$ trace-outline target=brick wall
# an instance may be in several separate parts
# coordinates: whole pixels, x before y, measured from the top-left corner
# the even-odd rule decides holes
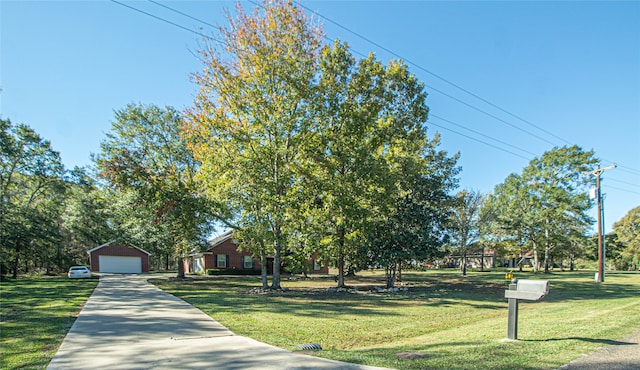
[[[204,261],[205,269],[223,269],[216,266],[216,255],[224,255],[228,256],[227,269],[244,269],[242,258],[244,256],[252,256],[252,253],[248,251],[243,251],[241,252],[237,250],[238,246],[230,239],[223,242],[214,248],[210,249],[213,254],[204,254]],[[329,272],[327,264],[328,263],[320,261],[322,267],[317,270],[313,268],[313,260],[309,260],[309,272],[317,274],[326,274]],[[254,258],[253,269],[261,269],[261,264],[259,263],[259,259]],[[317,259],[317,254],[312,257]]]
[[[228,256],[228,268],[233,269],[244,269],[242,258],[244,256],[252,256],[252,253],[248,251],[243,251],[241,252],[237,250],[238,246],[231,239],[223,242],[211,250],[214,255],[205,255],[205,269],[213,269],[218,268],[216,265],[216,255],[224,255]],[[254,263],[253,268],[257,269],[261,268],[260,262],[254,259]]]

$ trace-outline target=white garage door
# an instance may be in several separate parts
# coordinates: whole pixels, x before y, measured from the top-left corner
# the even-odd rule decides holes
[[[99,258],[99,266],[100,272],[113,273],[134,273],[138,274],[142,272],[142,262],[141,257],[132,257],[110,256],[105,256],[101,255]]]

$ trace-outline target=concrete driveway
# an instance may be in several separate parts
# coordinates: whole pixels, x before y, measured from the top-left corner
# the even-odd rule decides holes
[[[73,325],[47,369],[81,369],[92,368],[115,369],[376,369],[376,368],[327,360],[283,350],[248,338],[236,335],[193,306],[160,290],[146,281],[149,276],[131,275],[106,275],[101,277],[100,282]]]

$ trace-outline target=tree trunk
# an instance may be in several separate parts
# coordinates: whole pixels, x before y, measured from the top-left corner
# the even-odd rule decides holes
[[[262,289],[264,290],[268,290],[269,288],[267,274],[267,259],[263,248],[260,253],[261,273]]]
[[[177,260],[178,268],[178,272],[176,277],[179,279],[181,279],[185,278],[184,259],[181,257],[180,256]]]
[[[549,273],[549,255],[550,251],[549,238],[549,230],[546,226],[545,231],[545,245],[544,266],[544,273],[547,274]],[[549,223],[547,219],[547,225]]]
[[[346,277],[350,277],[354,278],[356,275],[356,270],[353,264],[349,264],[347,267],[345,261],[345,269],[346,271],[344,276]]]
[[[484,247],[482,247],[481,250],[481,259],[480,268],[481,272],[484,272],[484,259],[485,261]]]
[[[338,288],[344,288],[346,287],[344,278],[345,274],[345,261],[344,256],[345,234],[345,229],[341,228],[339,231],[339,237],[338,244],[339,242],[338,271]]]
[[[397,265],[397,270],[395,278],[396,283],[397,282],[402,282],[402,263],[400,260]]]
[[[533,244],[533,248],[534,264],[534,272],[539,272],[539,261],[537,247],[537,243],[535,239],[532,240]]]
[[[462,262],[462,275],[465,276],[467,275],[467,263],[466,250],[463,251]]]
[[[280,273],[281,265],[281,249],[282,245],[281,240],[282,237],[281,232],[281,227],[279,223],[275,223],[274,234],[275,239],[274,244],[274,257],[273,266],[272,289],[281,290],[281,277]]]
[[[281,257],[279,247],[274,249],[273,272],[271,289],[280,290],[281,288],[281,277],[280,273],[281,261]]]
[[[389,289],[393,288],[396,277],[396,265],[395,263],[391,263],[385,268],[386,282],[386,288]]]
[[[338,269],[338,283],[337,287],[340,288],[345,288],[344,273],[344,259],[342,255],[338,257],[337,265]]]
[[[13,266],[13,272],[12,276],[15,280],[17,277],[19,266],[19,254],[17,250],[16,253],[17,251],[15,258]]]
[[[570,255],[569,263],[570,271],[574,271],[574,256],[575,255],[571,254]]]

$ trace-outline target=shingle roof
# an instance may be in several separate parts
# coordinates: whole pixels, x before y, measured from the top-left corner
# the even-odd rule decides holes
[[[95,251],[102,248],[113,244],[119,241],[115,240],[113,240],[108,242],[94,248],[87,251],[88,254],[90,254]],[[125,245],[129,247],[134,248],[148,255],[150,255],[152,254],[140,248],[124,243],[122,244]]]
[[[210,246],[209,250],[214,248],[224,242],[232,238],[232,231],[228,231],[226,232],[211,239],[210,239],[208,243]]]

